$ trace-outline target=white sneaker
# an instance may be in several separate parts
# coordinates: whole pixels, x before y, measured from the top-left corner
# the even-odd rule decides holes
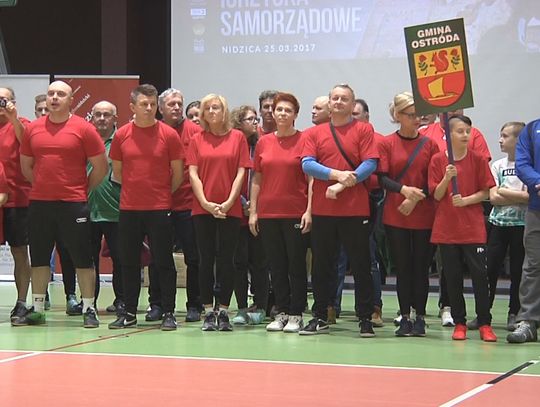
[[[448,307],[443,307],[441,314],[441,322],[442,326],[448,327],[455,326],[455,324],[451,314],[451,308],[447,306]]]
[[[287,324],[289,318],[288,315],[282,312],[276,315],[274,321],[273,321],[266,326],[266,330],[269,331],[283,331],[284,328]]]
[[[302,316],[295,315],[291,315],[290,317],[289,315],[288,321],[286,325],[283,329],[283,332],[288,333],[296,333],[300,331],[303,327],[303,321]]]

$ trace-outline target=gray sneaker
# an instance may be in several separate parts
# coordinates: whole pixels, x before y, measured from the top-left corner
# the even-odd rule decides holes
[[[89,307],[85,313],[83,315],[83,327],[86,328],[95,328],[99,327],[99,322],[95,309],[91,307]]]
[[[517,328],[512,332],[507,335],[507,342],[511,343],[515,343],[536,342],[537,340],[537,335],[536,326],[534,322],[526,321],[522,321],[518,323]]]
[[[470,330],[478,330],[479,328],[477,317],[472,320],[467,322],[467,328]]]
[[[517,324],[516,320],[517,316],[514,314],[508,314],[507,321],[507,330],[511,332],[515,330],[517,328]]]

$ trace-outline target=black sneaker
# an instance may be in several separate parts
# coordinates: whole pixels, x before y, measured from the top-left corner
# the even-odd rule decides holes
[[[367,338],[375,337],[375,333],[373,329],[373,326],[371,321],[367,319],[361,319],[359,323],[360,333],[360,337]]]
[[[91,307],[89,307],[85,313],[83,315],[83,327],[86,328],[95,328],[99,327],[99,322],[95,309]]]
[[[315,318],[310,320],[308,324],[303,329],[299,331],[299,335],[307,335],[328,334],[329,332],[329,326],[326,321],[319,319]]]
[[[167,312],[163,314],[163,321],[162,321],[160,329],[163,331],[169,331],[176,330],[177,328],[177,324],[176,319],[173,312]]]
[[[125,314],[118,316],[118,318],[107,326],[110,329],[121,329],[131,327],[136,327],[137,323],[136,315],[126,312]]]
[[[407,317],[403,316],[399,324],[399,328],[395,331],[395,335],[399,337],[406,337],[411,336],[413,328],[413,325],[411,321]]]
[[[413,324],[413,326],[411,332],[411,336],[418,337],[425,337],[426,335],[426,325],[425,321],[423,317],[417,316]]]
[[[67,296],[66,301],[66,314],[70,316],[73,316],[82,315],[82,311],[83,307],[82,301],[78,302],[77,301],[75,294],[71,294]]]
[[[146,313],[145,317],[145,321],[150,322],[154,322],[158,321],[162,319],[163,312],[161,308],[162,307],[160,307],[156,305],[150,305],[150,310]]]
[[[223,310],[221,311],[220,311],[217,318],[218,322],[218,330],[221,331],[232,331],[233,329],[232,325],[230,324],[229,317],[227,311]]]
[[[210,312],[206,314],[202,327],[202,331],[216,331],[218,330],[216,314],[214,312]]]
[[[18,301],[17,300],[16,304],[10,313],[10,318],[11,322],[13,322],[19,318],[24,316],[25,314],[26,316],[27,309],[23,304]]]
[[[190,307],[187,309],[187,313],[185,318],[185,322],[193,322],[200,321],[201,317],[201,314],[199,310],[195,307]]]

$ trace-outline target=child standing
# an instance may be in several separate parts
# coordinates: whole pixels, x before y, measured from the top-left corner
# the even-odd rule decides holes
[[[455,164],[449,164],[446,152],[437,153],[431,160],[429,170],[429,188],[437,204],[431,239],[432,243],[439,244],[447,284],[452,316],[456,325],[452,337],[455,341],[467,339],[466,308],[463,293],[463,263],[467,265],[471,275],[475,297],[475,305],[481,339],[487,342],[495,342],[497,338],[491,327],[491,317],[489,303],[486,250],[486,233],[481,202],[488,198],[490,188],[496,186],[487,161],[473,151],[468,150],[467,145],[469,141],[472,122],[467,116],[457,115],[448,119]],[[452,193],[451,179],[457,177],[459,184],[459,194]]]
[[[507,322],[507,330],[514,331],[516,322],[516,316],[520,308],[519,292],[524,256],[523,238],[525,221],[525,214],[529,197],[526,186],[517,176],[515,168],[515,153],[518,137],[525,124],[520,122],[510,122],[503,125],[500,132],[499,144],[502,152],[507,153],[507,157],[501,159],[494,162],[490,168],[497,185],[490,190],[490,200],[493,207],[489,217],[491,228],[488,240],[487,253],[487,267],[489,282],[490,305],[493,305],[500,266],[503,262],[507,251],[509,248],[510,268],[510,275],[511,279],[509,308]]]

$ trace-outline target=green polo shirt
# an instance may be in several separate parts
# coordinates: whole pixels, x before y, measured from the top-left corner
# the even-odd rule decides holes
[[[112,170],[111,160],[108,158],[111,145],[115,132],[104,142],[106,153],[109,163],[109,169],[108,173],[100,184],[93,190],[89,193],[88,200],[90,211],[90,218],[92,222],[118,222],[119,218],[120,186],[117,184],[110,181]],[[91,167],[89,163],[87,169],[88,173]]]

